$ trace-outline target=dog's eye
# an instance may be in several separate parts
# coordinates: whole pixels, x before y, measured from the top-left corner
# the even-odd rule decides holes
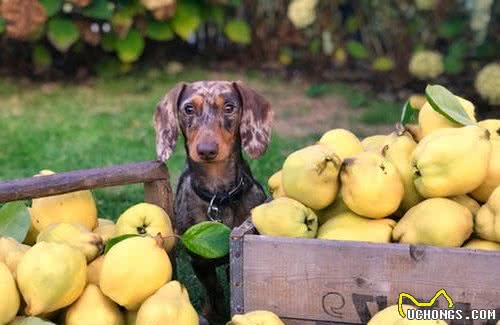
[[[184,106],[184,110],[187,115],[190,115],[194,114],[194,106],[191,104],[187,104]]]
[[[230,103],[226,103],[224,106],[224,113],[229,114],[233,113],[235,109],[235,105]]]

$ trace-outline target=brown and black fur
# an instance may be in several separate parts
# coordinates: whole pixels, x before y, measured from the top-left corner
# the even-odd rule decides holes
[[[253,90],[240,82],[218,81],[199,81],[199,82],[179,84],[166,95],[158,104],[155,115],[157,154],[159,160],[166,161],[174,151],[179,128],[185,140],[185,148],[187,155],[186,167],[178,182],[174,207],[176,231],[180,235],[189,227],[199,222],[208,220],[207,211],[209,202],[198,195],[193,188],[200,189],[205,193],[224,193],[235,187],[242,175],[249,175],[252,182],[237,198],[221,207],[220,218],[223,223],[232,228],[240,225],[249,215],[252,208],[266,201],[266,196],[261,186],[253,178],[249,167],[243,157],[242,150],[251,158],[257,158],[264,153],[270,140],[272,117],[273,113],[269,104],[265,99]],[[216,278],[216,266],[222,261],[214,261],[193,257],[192,264],[195,272],[207,291],[208,298],[205,303],[204,314],[210,320],[215,320],[225,314],[222,288]]]

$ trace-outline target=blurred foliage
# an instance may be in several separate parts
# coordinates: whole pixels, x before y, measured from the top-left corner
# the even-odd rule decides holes
[[[417,79],[409,68],[410,59],[421,51],[431,51],[442,55],[443,72],[438,74],[428,74],[427,81],[442,77],[455,78],[465,73],[475,72],[500,56],[500,0],[376,0],[358,1],[336,0],[81,0],[0,0],[0,38],[17,40],[9,43],[1,42],[0,46],[17,46],[25,48],[23,43],[31,42],[32,58],[36,60],[41,52],[39,45],[52,46],[43,54],[74,56],[86,56],[89,47],[113,54],[124,63],[130,64],[140,59],[149,41],[161,46],[178,46],[182,41],[210,55],[215,47],[234,58],[235,50],[241,49],[248,62],[274,62],[286,67],[302,66],[319,72],[328,67],[339,77],[343,72],[358,71],[355,78],[382,81],[397,87]],[[19,14],[14,8],[20,3],[38,3],[46,12],[26,12]],[[33,61],[33,68],[39,67],[39,61]],[[428,67],[418,68],[414,71],[427,71]],[[44,58],[43,62],[57,62]]]

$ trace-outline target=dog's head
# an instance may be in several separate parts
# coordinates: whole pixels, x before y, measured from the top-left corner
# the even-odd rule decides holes
[[[184,136],[189,157],[195,162],[209,162],[222,161],[228,158],[240,142],[245,152],[252,158],[260,157],[266,150],[271,137],[271,126],[273,114],[270,105],[265,99],[252,89],[240,82],[218,81],[199,81],[191,83],[181,83],[175,86],[159,103],[156,109],[155,120],[157,159],[165,162],[172,153],[176,144],[179,127]]]

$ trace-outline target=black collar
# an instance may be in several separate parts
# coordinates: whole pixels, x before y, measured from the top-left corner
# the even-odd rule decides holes
[[[237,200],[241,195],[249,190],[255,183],[254,179],[251,176],[244,172],[242,174],[238,180],[235,184],[231,189],[227,191],[215,192],[211,192],[204,189],[196,186],[191,182],[191,186],[193,190],[201,199],[209,204],[207,211],[207,215],[211,220],[216,221],[220,221],[220,209],[226,206],[231,202]]]

